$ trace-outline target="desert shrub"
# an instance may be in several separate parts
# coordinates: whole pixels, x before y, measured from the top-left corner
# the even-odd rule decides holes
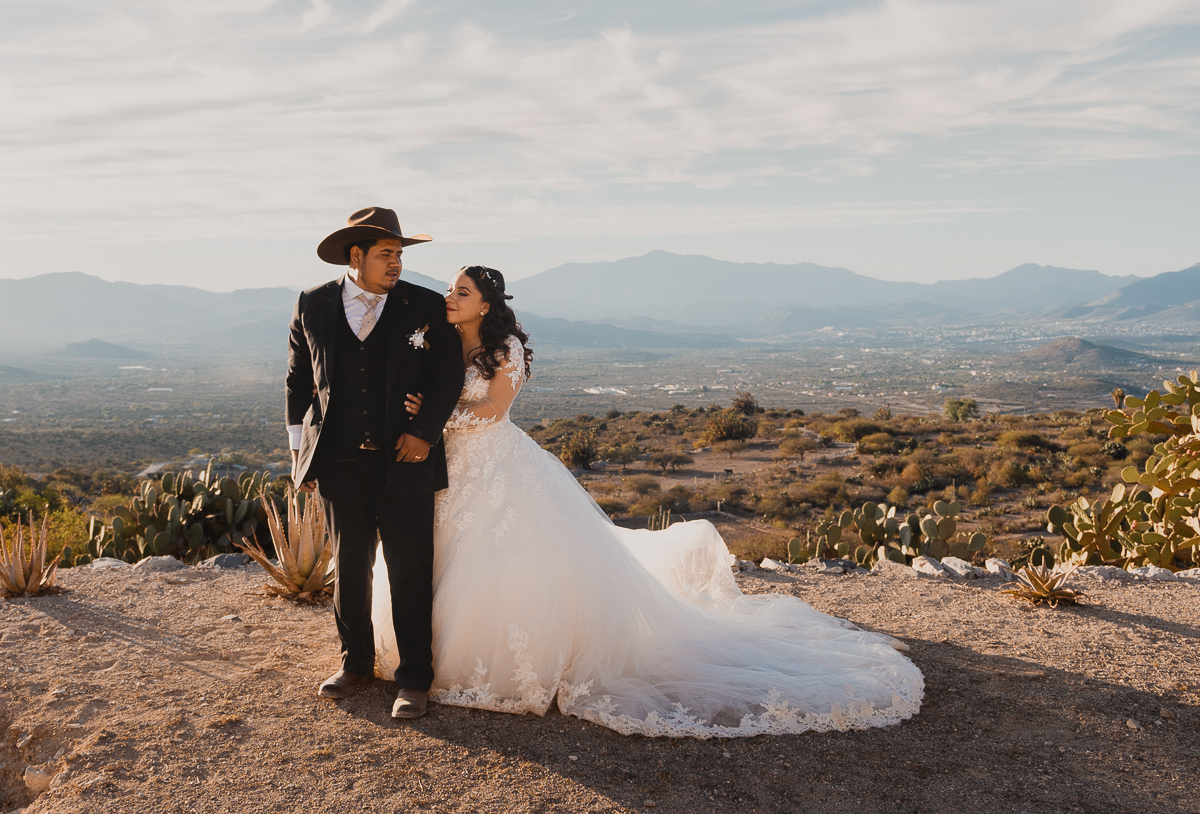
[[[995,444],[1002,448],[1032,450],[1040,449],[1045,450],[1055,449],[1055,445],[1049,441],[1041,434],[1033,431],[1021,430],[1010,430],[1000,434]]]
[[[891,489],[887,495],[886,501],[890,504],[899,507],[906,507],[910,498],[908,492],[901,486],[897,485]]]
[[[883,479],[895,473],[902,471],[906,464],[905,460],[899,456],[889,455],[877,459],[870,464],[869,471],[872,476],[878,479]]]
[[[1067,453],[1077,466],[1091,466],[1105,463],[1101,452],[1102,446],[1098,441],[1085,441],[1073,444],[1067,449]]]
[[[989,467],[989,456],[986,451],[978,449],[964,449],[956,453],[959,461],[971,478],[978,479],[984,477]]]
[[[596,502],[605,513],[611,516],[619,515],[625,512],[629,507],[627,503],[614,497],[595,497]]]
[[[661,468],[664,473],[670,468],[673,472],[682,466],[686,466],[691,463],[691,457],[680,449],[664,449],[653,452],[649,458],[649,462]]]
[[[816,449],[820,446],[817,439],[807,435],[797,435],[784,438],[777,450],[777,457],[797,457],[803,460],[806,453]]]
[[[980,482],[970,494],[969,499],[971,505],[977,507],[990,507],[992,502],[991,496],[993,489],[991,485],[985,482]]]
[[[965,421],[978,417],[978,406],[974,399],[947,397],[944,402],[943,409],[943,415],[947,420],[957,422]]]
[[[856,443],[869,435],[884,434],[890,434],[888,428],[878,422],[869,419],[853,417],[833,424],[830,428],[831,433],[841,440]]]
[[[563,440],[560,452],[560,458],[568,466],[573,468],[590,469],[592,464],[598,459],[599,451],[595,430],[581,430],[572,434]]]
[[[761,412],[765,412],[751,393],[743,391],[738,391],[733,399],[731,409],[740,414],[746,416],[753,416]]]
[[[1076,425],[1068,427],[1057,435],[1058,440],[1067,444],[1094,439],[1095,435],[1090,428]]]
[[[606,446],[600,450],[600,455],[608,462],[620,465],[624,473],[628,465],[639,460],[642,450],[635,441],[628,441],[624,443]]]
[[[748,440],[756,435],[759,422],[731,409],[711,413],[706,421],[704,430],[700,440],[702,445],[710,445],[722,441],[729,441]]]
[[[745,449],[747,445],[746,440],[725,440],[717,442],[712,445],[713,451],[728,455],[731,459],[736,453]]]
[[[787,495],[794,503],[805,503],[816,506],[827,506],[832,504],[840,492],[845,490],[843,477],[834,472],[826,472],[806,482],[796,482],[787,487]]]
[[[1014,487],[1019,486],[1029,481],[1028,471],[1020,462],[1010,459],[1002,459],[994,464],[987,474],[987,481],[1000,487]]]
[[[861,454],[866,454],[879,455],[891,453],[896,450],[896,444],[894,438],[888,433],[884,432],[868,434],[857,441],[857,451]]]
[[[1119,441],[1113,440],[1109,440],[1102,445],[1100,452],[1115,461],[1122,461],[1130,456],[1130,449]]]
[[[665,495],[662,505],[670,511],[677,513],[692,511],[692,502],[693,494],[691,489],[681,484],[677,484],[668,489]]]
[[[653,477],[648,475],[634,475],[624,479],[624,486],[639,495],[645,496],[650,494],[659,492],[661,487],[657,480]]]

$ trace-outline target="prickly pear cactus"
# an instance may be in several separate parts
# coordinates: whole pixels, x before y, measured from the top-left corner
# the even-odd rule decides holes
[[[1164,391],[1152,391],[1143,399],[1125,395],[1122,409],[1109,410],[1104,417],[1111,425],[1109,438],[1116,439],[1142,434],[1164,436],[1141,470],[1130,465],[1121,472],[1125,484],[1117,484],[1110,497],[1093,504],[1082,496],[1066,507],[1054,505],[1047,514],[1048,530],[1063,537],[1056,554],[1063,563],[1106,564],[1128,567],[1151,565],[1178,570],[1200,566],[1200,376],[1195,371],[1164,382]]]
[[[151,556],[172,555],[192,564],[218,553],[236,550],[235,546],[257,533],[268,540],[267,515],[257,499],[267,493],[267,473],[244,473],[237,479],[215,477],[211,461],[206,471],[195,477],[189,472],[164,474],[160,480],[144,482],[130,504],[116,508],[108,524],[91,521],[90,540],[85,551],[76,556],[77,564],[81,558],[112,557],[132,562]]]

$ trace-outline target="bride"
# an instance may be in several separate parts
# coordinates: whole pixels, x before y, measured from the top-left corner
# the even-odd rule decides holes
[[[861,631],[788,595],[745,596],[732,577],[728,550],[712,523],[702,520],[678,523],[662,531],[627,530],[614,525],[563,465],[511,422],[507,412],[530,373],[531,351],[510,307],[500,272],[471,265],[459,271],[447,295],[447,319],[460,331],[467,371],[463,393],[444,433],[450,486],[436,496],[433,628],[435,678],[429,697],[440,703],[504,712],[544,714],[551,707],[626,734],[707,738],[886,726],[915,715],[923,698],[923,676],[888,637]],[[389,679],[397,663],[383,557],[376,561],[374,605],[378,674]],[[419,396],[408,409],[419,411]]]

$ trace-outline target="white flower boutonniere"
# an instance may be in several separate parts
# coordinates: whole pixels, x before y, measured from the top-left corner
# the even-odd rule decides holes
[[[409,343],[416,349],[423,349],[427,350],[431,347],[425,338],[425,334],[429,329],[429,325],[427,324],[409,336]]]

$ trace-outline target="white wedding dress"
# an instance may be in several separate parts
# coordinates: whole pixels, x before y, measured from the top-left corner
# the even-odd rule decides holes
[[[743,596],[731,573],[729,552],[713,525],[703,520],[676,524],[661,532],[629,530],[615,526],[560,462],[508,420],[508,409],[524,381],[521,342],[511,338],[508,362],[489,382],[469,365],[461,400],[445,432],[450,486],[436,496],[433,630],[434,682],[429,695],[439,703],[505,712],[544,714],[550,706],[625,734],[653,736],[733,737],[884,726],[912,717],[920,708],[924,683],[920,672],[886,636],[861,631],[788,595]],[[384,559],[380,555],[375,569],[374,610],[378,674],[390,680],[398,660],[392,630]]]

